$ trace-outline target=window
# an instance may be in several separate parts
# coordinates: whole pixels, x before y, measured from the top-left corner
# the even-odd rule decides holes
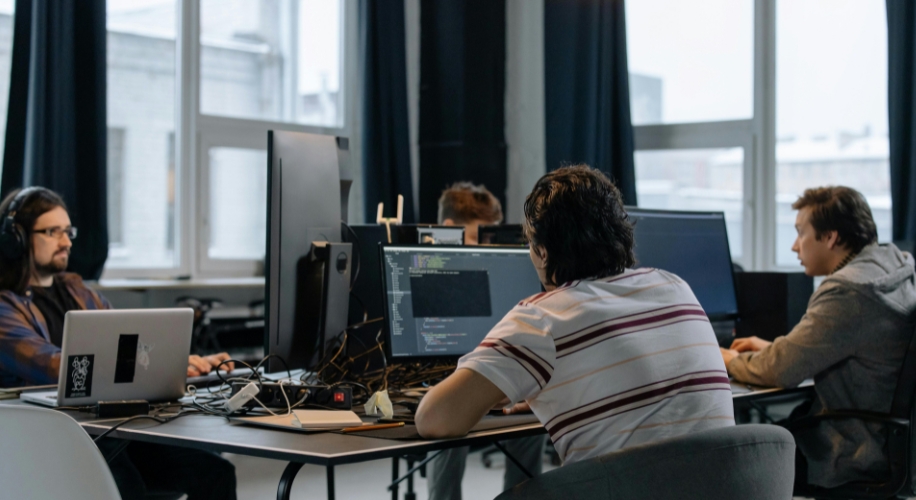
[[[9,96],[11,61],[12,53],[14,0],[0,0],[0,96]],[[4,151],[6,124],[7,116],[8,98],[4,99],[0,97],[0,151]]]
[[[169,141],[175,130],[176,68],[176,0],[107,0],[107,109],[109,133],[109,172],[109,208],[118,212],[109,215],[111,249],[106,268],[174,268],[178,265],[174,244],[173,202],[174,198],[174,157]]]
[[[226,147],[209,148],[209,202],[210,210],[208,256],[212,259],[263,259],[265,255],[266,234],[267,174],[265,167],[267,160],[267,151]]]
[[[336,127],[342,126],[341,41],[343,16],[342,1],[335,0],[203,0],[201,4],[200,57],[201,91],[201,112],[205,114]]]
[[[716,148],[712,149],[690,149],[651,151],[638,151],[635,155],[637,199],[641,208],[696,211],[721,211],[725,213],[730,248],[733,258],[740,259],[742,254],[744,148]]]
[[[695,1],[671,0],[639,0],[626,3],[627,37],[632,119],[634,125],[719,121],[751,118],[753,111],[753,0],[709,0]]]
[[[357,86],[356,2],[337,0],[108,0],[108,83],[110,247],[104,278],[190,276],[194,278],[260,275],[265,249],[267,160],[265,151],[268,130],[284,130],[350,136],[355,106],[350,100]],[[359,163],[358,140],[350,140],[352,160]],[[3,31],[2,4],[0,0],[0,37]]]
[[[797,265],[797,259],[791,248],[796,235],[794,227],[796,214],[790,206],[806,188],[828,185],[846,185],[859,190],[867,198],[875,219],[881,241],[890,241],[891,219],[887,95],[887,33],[885,3],[881,0],[792,0],[779,2],[777,9],[777,120],[776,145],[777,265]]]
[[[705,0],[701,2],[683,2],[676,0],[646,0],[626,4],[631,111],[636,149],[637,204],[644,208],[725,212],[731,252],[734,260],[748,266],[754,257],[744,250],[752,246],[753,232],[744,228],[753,226],[753,210],[745,210],[750,197],[746,191],[752,168],[754,93],[754,0]]]
[[[887,37],[885,3],[881,0],[709,0],[683,3],[677,0],[642,0],[626,4],[631,103],[636,151],[637,203],[646,208],[719,210],[725,211],[733,259],[751,270],[800,269],[793,251],[795,213],[790,206],[806,188],[828,185],[850,185],[867,197],[878,227],[879,240],[889,241],[891,225],[887,111]]]
[[[110,250],[110,256],[123,248],[123,241],[124,235],[122,214],[123,216],[123,156],[124,130],[109,128],[107,132],[107,204],[108,230]]]

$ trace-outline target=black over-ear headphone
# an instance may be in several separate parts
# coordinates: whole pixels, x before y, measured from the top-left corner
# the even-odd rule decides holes
[[[30,195],[40,190],[38,187],[29,187],[21,190],[17,193],[4,213],[2,225],[0,228],[0,254],[10,260],[16,260],[22,257],[25,251],[26,245],[26,237],[25,230],[16,222],[15,218],[19,209]]]

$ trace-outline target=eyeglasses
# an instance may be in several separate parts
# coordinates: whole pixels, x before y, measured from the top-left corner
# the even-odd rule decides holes
[[[60,239],[65,233],[70,240],[76,239],[78,232],[76,227],[71,226],[66,228],[60,227],[55,227],[38,230],[33,230],[32,233],[42,234],[48,237],[56,239]]]

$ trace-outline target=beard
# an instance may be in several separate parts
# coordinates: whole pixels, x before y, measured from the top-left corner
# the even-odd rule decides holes
[[[36,263],[35,266],[36,273],[40,276],[47,276],[57,274],[65,271],[68,266],[69,255],[66,255],[62,258],[53,258],[48,264],[40,264]]]

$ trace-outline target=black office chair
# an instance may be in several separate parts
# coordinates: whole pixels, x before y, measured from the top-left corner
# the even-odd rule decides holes
[[[883,424],[887,430],[886,447],[889,459],[890,476],[885,481],[855,481],[831,488],[808,485],[801,487],[796,486],[794,495],[822,499],[888,499],[913,495],[912,472],[912,425],[916,400],[914,393],[916,389],[916,335],[914,335],[907,350],[893,400],[891,410],[888,414],[861,410],[836,410],[822,413],[793,421],[785,426],[792,431],[817,425],[825,420],[847,420],[852,419]]]

